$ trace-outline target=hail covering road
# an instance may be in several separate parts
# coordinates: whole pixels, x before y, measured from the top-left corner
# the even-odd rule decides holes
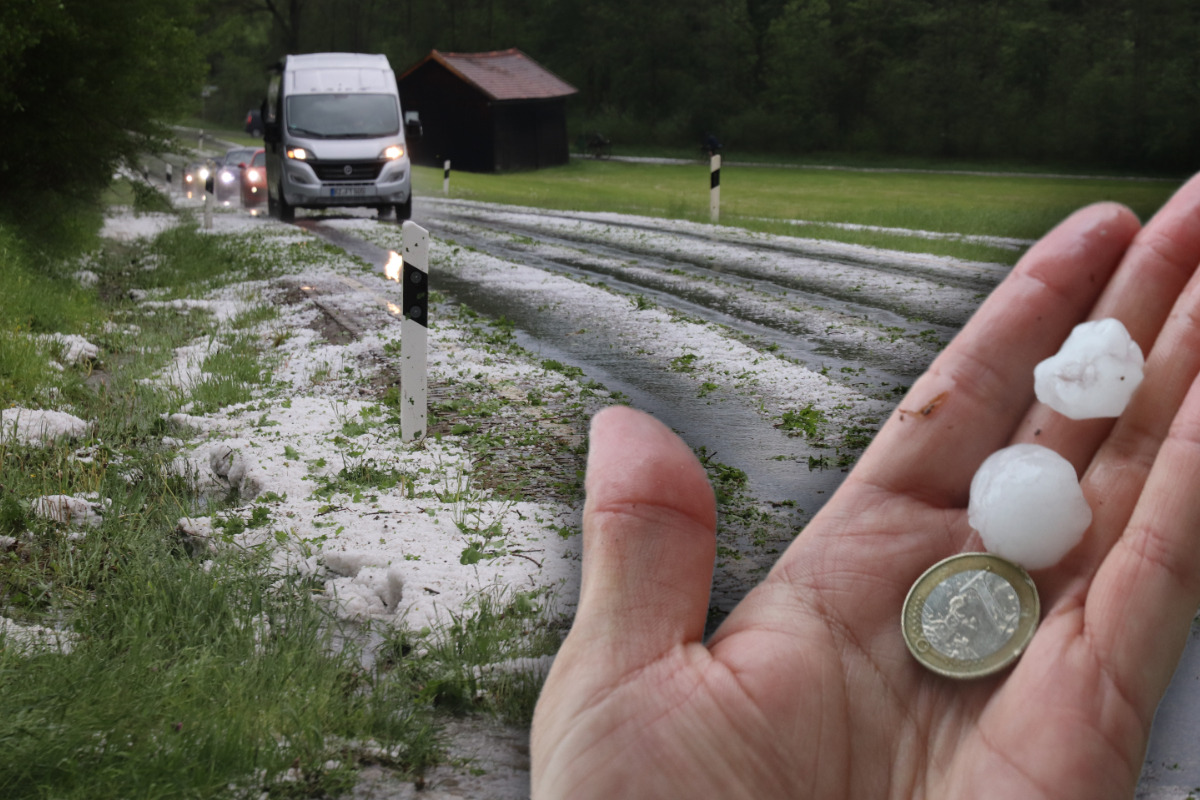
[[[857,448],[1007,270],[999,266],[752,233],[741,229],[622,215],[542,211],[458,201],[418,199],[414,219],[435,237],[430,287],[490,316],[510,321],[526,349],[573,366],[663,420],[693,446],[749,475],[751,490],[764,500],[795,503],[813,513],[840,481]],[[388,253],[358,220],[349,228],[328,217],[303,220],[299,224],[368,260],[382,264]],[[817,437],[800,435],[783,424],[784,414],[800,412],[808,405],[823,413],[826,423]]]

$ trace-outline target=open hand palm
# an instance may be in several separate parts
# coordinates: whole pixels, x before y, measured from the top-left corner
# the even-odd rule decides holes
[[[909,393],[839,491],[707,643],[702,640],[715,547],[713,498],[702,470],[686,446],[658,423],[630,409],[608,409],[594,422],[587,485],[583,581],[578,615],[539,700],[533,731],[534,797],[639,797],[944,797],[1095,798],[1132,796],[1155,707],[1171,676],[1200,597],[1200,495],[1192,485],[1200,472],[1200,393],[1191,386],[1200,370],[1200,285],[1193,277],[1200,255],[1200,181],[1193,180],[1143,230],[1125,208],[1101,204],[1076,213],[1032,249]],[[1054,567],[1034,573],[1044,607],[1041,625],[1023,658],[1009,671],[977,681],[956,682],[925,671],[909,654],[900,635],[900,608],[913,580],[935,562],[954,553],[983,549],[965,519],[969,481],[983,458],[1007,444],[1035,440],[1073,462],[1095,516],[1083,542]],[[1033,401],[1032,367],[1056,350],[1075,323],[1100,316],[1120,318],[1148,355],[1145,382],[1120,420],[1071,421]]]

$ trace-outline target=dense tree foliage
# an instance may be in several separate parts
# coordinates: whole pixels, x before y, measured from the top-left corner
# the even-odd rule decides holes
[[[1200,4],[1185,0],[657,0],[227,0],[212,0],[212,17],[254,31],[261,48],[236,50],[245,35],[210,42],[220,52],[213,75],[224,93],[211,110],[232,118],[261,97],[261,66],[287,52],[342,50],[384,52],[401,71],[435,48],[456,52],[520,47],[582,90],[570,107],[576,130],[602,129],[618,141],[692,144],[711,129],[733,148],[801,152],[821,149],[945,156],[988,156],[1188,169],[1196,165],[1200,142]],[[242,82],[256,69],[258,84]]]
[[[115,166],[147,149],[163,131],[160,125],[194,103],[205,68],[204,53],[198,49],[192,28],[194,0],[5,0],[0,5],[0,186],[0,213],[10,217],[23,212],[62,207],[55,199],[91,200],[109,183]]]

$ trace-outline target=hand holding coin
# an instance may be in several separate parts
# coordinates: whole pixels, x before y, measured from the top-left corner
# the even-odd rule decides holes
[[[1080,542],[1093,517],[1070,462],[1042,445],[1019,443],[1000,449],[985,460],[971,480],[968,522],[976,530],[989,553],[956,555],[933,566],[917,580],[905,601],[902,623],[905,640],[916,659],[934,672],[953,678],[987,677],[1013,663],[1027,647],[1037,627],[1040,602],[1034,582],[1023,568],[1050,568]],[[1077,324],[1058,353],[1038,364],[1034,371],[1037,399],[1072,419],[1120,416],[1142,379],[1143,355],[1120,321],[1111,318]]]
[[[1200,599],[1200,389],[1194,386],[1200,371],[1200,180],[1192,180],[1143,228],[1129,210],[1105,203],[1074,214],[1033,247],[910,391],[842,486],[708,642],[703,637],[715,548],[713,494],[691,450],[655,420],[626,408],[607,409],[593,423],[586,489],[583,580],[577,615],[538,702],[532,736],[533,797],[540,798],[680,797],[829,798],[885,797],[1132,798],[1153,713],[1171,676]],[[899,632],[903,603],[917,578],[943,559],[984,549],[967,516],[970,479],[991,454],[1015,444],[1040,444],[1067,459],[1093,516],[1085,535],[1056,562],[1029,570],[1040,594],[1041,624],[1011,667],[968,682],[948,680],[918,664]],[[1035,400],[1032,375],[1082,321],[1118,318],[1146,356],[1142,384],[1117,419],[1071,419]],[[966,558],[941,572],[921,601],[921,636],[961,661],[988,660],[1020,640],[1026,613],[1020,576]]]

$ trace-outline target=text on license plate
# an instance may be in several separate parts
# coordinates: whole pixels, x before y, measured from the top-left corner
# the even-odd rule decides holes
[[[363,196],[367,194],[367,187],[362,187],[346,187],[330,188],[331,197]]]

